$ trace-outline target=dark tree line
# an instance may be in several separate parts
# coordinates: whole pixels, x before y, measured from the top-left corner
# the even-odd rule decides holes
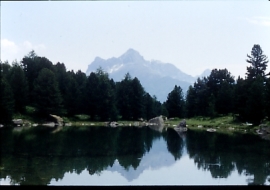
[[[86,114],[90,116],[92,120],[102,120],[100,121],[121,119],[124,120],[136,120],[140,118],[148,119],[162,114],[164,107],[156,98],[151,96],[146,92],[137,77],[133,78],[127,73],[122,81],[116,82],[109,78],[109,75],[100,68],[96,72],[92,72],[89,76],[79,70],[78,72],[68,71],[63,63],[59,63],[54,64],[46,58],[37,56],[33,50],[28,55],[23,58],[19,64],[16,60],[10,66],[8,62],[1,63],[0,68],[1,69],[0,76],[1,85],[0,102],[1,116],[0,123],[10,122],[14,113],[26,113],[26,106],[33,106],[39,116],[46,116],[49,114],[57,114],[69,116],[73,116],[77,114]]]
[[[186,109],[188,117],[199,116],[207,116],[214,117],[221,114],[224,115],[232,113],[242,121],[252,122],[258,125],[263,119],[267,118],[270,119],[270,81],[269,74],[265,73],[268,61],[261,48],[259,45],[254,45],[251,52],[251,55],[247,55],[248,59],[246,61],[251,65],[247,67],[247,72],[244,79],[239,77],[236,81],[229,71],[226,69],[216,70],[218,69],[213,69],[210,76],[202,78],[203,79],[198,78],[194,85],[189,87],[186,98]]]
[[[187,117],[202,116],[215,117],[221,115],[233,114],[242,121],[252,122],[257,124],[266,118],[270,119],[270,81],[269,74],[265,73],[268,61],[259,45],[254,45],[251,52],[246,61],[251,65],[247,67],[247,71],[245,79],[238,77],[236,81],[227,69],[213,69],[208,77],[198,78],[196,82],[190,86],[185,97],[180,86],[175,86],[168,95],[167,99],[164,103],[160,103],[156,98],[145,91],[138,78],[132,78],[128,72],[122,81],[116,82],[108,77],[110,76],[100,68],[95,72],[91,72],[89,76],[79,70],[75,73],[74,71],[67,71],[65,65],[59,62],[54,65],[47,58],[37,56],[33,50],[19,62],[21,63],[13,62],[12,66],[6,62],[0,64],[0,83],[1,87],[0,98],[0,104],[1,116],[0,123],[4,123],[11,120],[13,113],[25,113],[26,104],[35,107],[40,115],[57,114],[72,116],[78,114],[86,114],[90,116],[91,120],[136,120],[140,118],[149,119],[161,115],[180,118]]]

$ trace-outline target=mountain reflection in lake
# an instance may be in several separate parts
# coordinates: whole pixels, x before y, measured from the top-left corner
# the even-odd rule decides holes
[[[180,134],[169,128],[159,132],[146,127],[139,128],[133,127],[120,127],[116,128],[102,127],[67,127],[57,133],[52,134],[50,129],[42,127],[37,127],[19,132],[15,132],[8,128],[0,130],[1,140],[0,184],[41,185],[197,185],[240,184],[270,184],[270,142],[253,135],[229,135],[194,131],[188,130],[185,134]]]

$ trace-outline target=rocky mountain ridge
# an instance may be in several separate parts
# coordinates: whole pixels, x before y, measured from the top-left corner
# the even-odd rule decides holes
[[[163,63],[159,61],[153,60],[149,61],[145,60],[143,56],[140,55],[140,53],[133,49],[130,49],[118,58],[113,57],[106,60],[99,57],[96,57],[94,61],[90,64],[88,66],[86,73],[88,75],[92,72],[94,72],[100,67],[109,74],[109,77],[116,81],[121,81],[124,77],[127,72],[133,77],[137,77],[146,91],[153,96],[154,94],[158,100],[162,102],[166,101],[168,93],[173,90],[175,85],[181,86],[185,94],[189,86],[193,84],[196,80],[200,76],[194,77],[181,71],[177,67],[170,63]],[[206,76],[211,73],[209,69],[208,69],[204,71],[203,75]]]

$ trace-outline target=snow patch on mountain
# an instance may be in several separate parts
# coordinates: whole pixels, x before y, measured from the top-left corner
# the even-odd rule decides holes
[[[117,65],[113,65],[110,69],[109,67],[108,72],[109,74],[117,71],[122,67],[124,66],[124,64],[121,64]]]

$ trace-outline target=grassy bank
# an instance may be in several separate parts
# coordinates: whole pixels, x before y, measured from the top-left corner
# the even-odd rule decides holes
[[[248,125],[239,121],[235,120],[232,116],[221,116],[219,117],[214,118],[204,117],[197,117],[186,119],[186,121],[188,129],[195,130],[200,130],[215,129],[217,133],[218,132],[223,133],[232,133],[236,132],[245,133],[256,133],[256,130],[259,129],[259,126],[253,125]],[[164,123],[169,127],[174,127],[180,123],[181,119],[175,119],[173,120],[168,120]],[[270,125],[269,121],[267,124]]]
[[[255,133],[259,126],[249,125],[240,122],[234,119],[232,116],[228,115],[229,116],[222,116],[214,118],[204,117],[195,117],[187,119],[186,120],[187,125],[188,129],[193,130],[201,130],[214,129],[215,132],[231,134],[235,132],[246,133]],[[105,126],[108,124],[104,121],[91,121],[91,118],[87,115],[76,115],[72,117],[62,117],[66,125],[79,127],[80,126]],[[35,113],[35,108],[27,106],[25,114],[18,114],[14,115],[14,119],[22,119],[25,125],[41,124],[49,121],[46,119],[37,117]],[[170,119],[165,121],[165,127],[175,127],[183,120],[178,118],[173,118],[175,119]],[[143,122],[135,121],[118,121],[119,126],[134,126],[141,125]],[[270,125],[270,121],[266,124]]]

